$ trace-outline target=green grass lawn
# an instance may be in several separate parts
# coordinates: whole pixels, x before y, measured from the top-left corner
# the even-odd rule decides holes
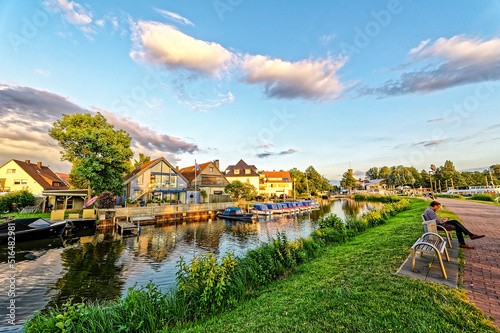
[[[477,308],[468,304],[465,291],[394,275],[396,271],[410,253],[410,247],[422,232],[420,215],[429,204],[425,201],[413,199],[411,209],[391,218],[387,224],[370,229],[344,244],[327,247],[323,255],[301,266],[292,274],[261,289],[249,300],[242,303],[232,310],[205,320],[173,328],[165,328],[166,332],[346,332],[498,332]]]

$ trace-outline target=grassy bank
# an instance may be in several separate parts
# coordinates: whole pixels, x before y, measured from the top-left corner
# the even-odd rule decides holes
[[[345,244],[328,247],[322,256],[302,265],[286,279],[277,281],[257,292],[253,298],[243,303],[233,310],[206,320],[167,329],[163,332],[338,332],[342,331],[365,332],[498,332],[478,309],[468,303],[464,291],[393,275],[409,253],[409,248],[422,231],[420,214],[428,206],[428,202],[413,199],[411,209],[390,219],[387,224],[372,228]]]

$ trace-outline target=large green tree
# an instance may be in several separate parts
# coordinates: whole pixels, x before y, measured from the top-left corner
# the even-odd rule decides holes
[[[401,165],[394,168],[394,169],[389,176],[388,179],[387,183],[391,185],[397,186],[401,186],[408,185],[412,186],[415,181],[411,169]]]
[[[224,192],[230,195],[233,199],[237,199],[244,198],[247,200],[251,200],[257,196],[257,189],[251,184],[246,182],[242,182],[237,180],[232,182],[225,186]]]
[[[368,179],[372,180],[376,179],[380,179],[379,176],[379,171],[378,167],[372,167],[367,171],[365,175]]]
[[[344,173],[342,179],[340,183],[342,188],[345,189],[349,189],[349,190],[357,186],[358,183],[354,176],[352,172],[348,171]]]
[[[71,162],[74,166],[71,171],[70,177],[85,182],[90,185],[95,194],[105,191],[110,191],[118,195],[123,191],[123,175],[130,170],[130,160],[133,154],[130,148],[131,137],[124,130],[115,130],[113,126],[107,122],[106,118],[99,113],[94,116],[88,113],[84,114],[63,115],[61,119],[57,120],[49,131],[49,135],[56,140],[62,148],[61,159]]]

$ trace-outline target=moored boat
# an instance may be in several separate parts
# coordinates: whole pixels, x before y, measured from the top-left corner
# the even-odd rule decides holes
[[[271,211],[267,208],[267,205],[263,204],[254,204],[250,210],[250,212],[251,212],[258,215],[271,215]]]
[[[282,214],[283,212],[283,208],[281,208],[278,204],[274,203],[266,203],[267,208],[271,211],[272,214]]]
[[[21,241],[44,239],[48,238],[61,236],[65,230],[67,225],[67,220],[55,221],[51,221],[41,218],[32,218],[16,219],[0,225],[0,244],[8,243],[10,241],[16,242]]]
[[[237,220],[250,220],[256,216],[252,213],[244,213],[240,208],[234,207],[228,207],[223,213],[219,213],[216,215],[220,218],[230,219]]]

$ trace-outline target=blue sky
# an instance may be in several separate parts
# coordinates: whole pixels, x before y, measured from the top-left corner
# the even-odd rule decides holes
[[[192,1],[78,1],[56,0],[32,1],[5,0],[0,3],[0,115],[3,129],[0,133],[0,165],[13,158],[43,161],[56,171],[67,172],[71,166],[59,159],[59,146],[46,134],[52,123],[64,113],[101,112],[114,125],[131,133],[134,153],[142,152],[154,158],[162,156],[179,167],[220,159],[221,169],[242,159],[262,170],[304,169],[311,165],[330,180],[338,179],[351,166],[360,177],[370,167],[402,165],[425,169],[451,160],[459,170],[482,168],[499,163],[500,115],[500,1],[431,2],[427,1],[258,1],[236,0]]]

